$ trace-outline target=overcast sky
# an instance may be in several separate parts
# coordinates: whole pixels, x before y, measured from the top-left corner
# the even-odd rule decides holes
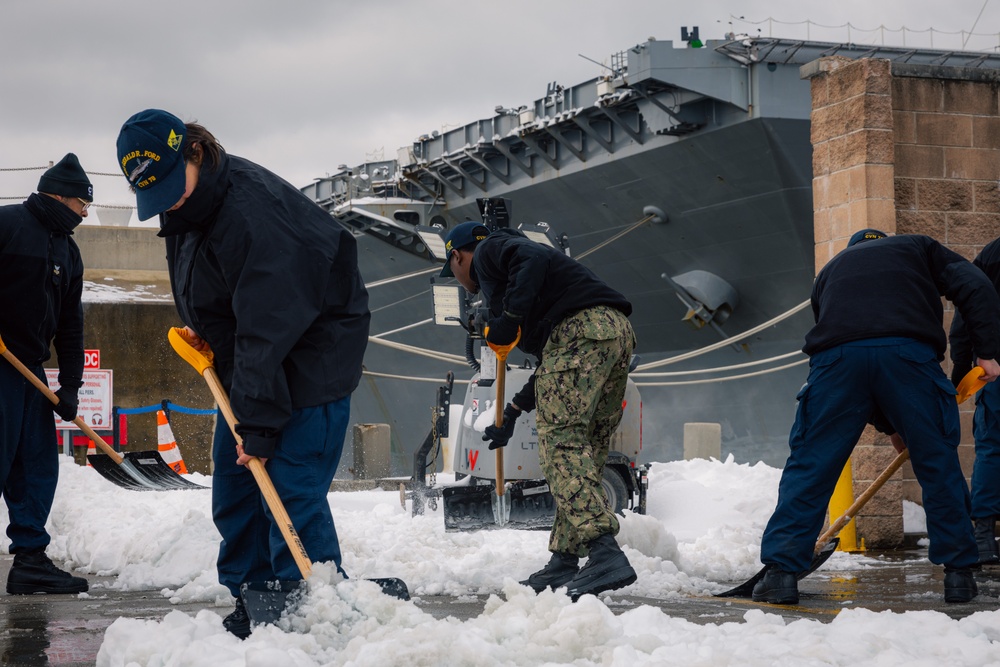
[[[75,151],[88,172],[117,172],[115,142],[121,124],[134,112],[151,107],[167,109],[185,121],[198,121],[212,131],[228,151],[267,166],[297,186],[380,153],[389,158],[420,135],[493,116],[494,107],[528,104],[544,96],[549,81],[571,86],[601,74],[598,63],[650,37],[678,42],[681,26],[699,26],[702,39],[721,38],[726,31],[847,42],[847,28],[825,29],[818,26],[852,24],[852,41],[870,43],[882,38],[876,28],[885,26],[885,43],[901,44],[905,25],[907,45],[928,46],[932,27],[935,47],[959,49],[964,36],[969,49],[992,50],[1000,41],[1000,0],[877,0],[712,0],[697,2],[670,0],[383,0],[376,2],[343,2],[339,0],[179,0],[150,4],[110,0],[2,0],[0,7],[0,171],[0,197],[22,197],[33,191],[41,171],[15,172],[10,169],[42,166]],[[96,203],[134,203],[120,177],[93,176]]]

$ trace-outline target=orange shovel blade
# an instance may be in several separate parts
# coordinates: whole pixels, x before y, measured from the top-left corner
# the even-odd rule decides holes
[[[974,366],[970,372],[965,375],[957,387],[957,402],[960,404],[966,401],[982,388],[987,382],[981,378],[985,371],[979,366]]]

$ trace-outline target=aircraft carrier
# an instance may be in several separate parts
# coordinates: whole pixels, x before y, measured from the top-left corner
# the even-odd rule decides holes
[[[806,306],[814,274],[809,82],[800,77],[799,67],[824,56],[881,58],[945,66],[997,68],[996,54],[833,43],[733,35],[702,43],[695,30],[682,29],[680,42],[651,39],[611,55],[597,77],[572,86],[549,82],[544,96],[515,108],[496,107],[492,115],[450,130],[420,136],[393,158],[346,166],[300,189],[358,236],[361,268],[371,295],[373,343],[366,354],[367,375],[354,399],[355,421],[391,423],[395,467],[405,468],[431,425],[436,386],[450,370],[460,382],[474,372],[464,362],[467,335],[459,326],[435,326],[431,281],[443,258],[437,236],[464,220],[481,219],[483,200],[503,200],[509,210],[500,219],[572,254],[632,301],[640,364],[633,376],[642,393],[644,461],[665,461],[682,457],[685,422],[721,423],[723,453],[742,461],[783,465],[798,390],[807,375],[806,357],[798,352],[813,316]],[[688,355],[715,344],[719,348],[705,354]],[[510,362],[519,365],[525,356],[514,352]],[[679,356],[690,357],[665,365],[656,363]],[[455,385],[455,400],[460,403],[463,386]],[[741,340],[722,341],[749,331]]]

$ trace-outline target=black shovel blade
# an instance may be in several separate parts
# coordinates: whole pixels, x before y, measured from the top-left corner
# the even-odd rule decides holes
[[[747,581],[732,589],[721,593],[715,594],[714,597],[727,598],[727,597],[748,598],[752,597],[753,588],[764,576],[767,570],[766,564],[762,569]],[[798,574],[796,579],[800,580],[812,573],[826,562],[836,549],[839,544],[839,538],[833,538],[823,546],[819,552],[815,553],[808,569]]]
[[[278,622],[283,613],[293,611],[300,603],[306,592],[305,581],[291,581],[273,580],[246,583],[240,586],[241,597],[252,625],[271,624]],[[379,585],[383,593],[402,600],[410,600],[408,588],[403,580],[395,578],[366,579]]]
[[[392,577],[390,578],[377,578],[365,579],[377,584],[381,589],[384,594],[406,601],[410,599],[408,588],[406,584],[402,579]]]
[[[97,472],[117,485],[132,490],[159,491],[185,489],[204,489],[209,488],[194,483],[182,477],[164,461],[158,451],[125,452],[121,465],[117,464],[108,456],[103,454],[88,454],[88,460]]]
[[[152,484],[141,478],[138,473],[125,465],[116,463],[109,456],[102,454],[89,454],[87,458],[94,470],[114,484],[126,489],[142,491],[153,490]]]
[[[502,528],[537,530],[550,530],[553,524],[555,515],[555,503],[545,480],[528,480],[511,483],[502,498],[497,495],[493,484],[447,487],[442,490],[443,510],[446,531],[467,531]],[[499,521],[496,512],[502,501],[503,522]]]
[[[176,472],[171,466],[164,461],[158,451],[144,451],[142,452],[130,452],[123,455],[126,462],[132,463],[135,467],[146,478],[163,489],[204,489],[208,488],[189,481]]]
[[[286,610],[295,610],[306,590],[305,581],[289,581],[273,580],[270,581],[249,582],[241,585],[240,594],[252,626],[263,624],[272,624],[277,622]]]

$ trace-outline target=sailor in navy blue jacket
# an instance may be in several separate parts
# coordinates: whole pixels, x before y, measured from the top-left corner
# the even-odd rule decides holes
[[[237,599],[237,609],[224,620],[224,627],[237,636],[249,635],[249,621],[239,596],[241,584],[258,581],[302,579],[297,565],[246,464],[253,456],[266,460],[267,471],[311,560],[334,563],[341,572],[341,552],[327,496],[339,463],[350,414],[350,397],[360,380],[369,327],[368,296],[359,271],[355,239],[291,184],[251,161],[226,153],[208,129],[154,108],[134,115],[123,126],[117,143],[121,166],[136,192],[140,219],[160,215],[175,305],[198,345],[207,342],[231,402],[243,444],[237,444],[223,419],[218,419],[213,448],[213,518],[223,538],[217,563],[220,581]]]
[[[977,563],[977,552],[968,513],[969,493],[957,457],[960,428],[954,387],[940,367],[946,347],[941,296],[949,298],[966,318],[982,365],[990,382],[1000,374],[996,359],[1000,342],[1000,297],[984,274],[962,257],[926,235],[887,236],[876,230],[863,230],[818,273],[811,299],[817,324],[806,334],[804,350],[811,356],[809,378],[799,394],[797,415],[789,437],[790,453],[781,477],[777,506],[765,530],[761,547],[761,559],[769,573],[754,591],[754,599],[787,603],[798,600],[795,575],[808,569],[833,488],[867,422],[879,413],[909,448],[913,469],[922,489],[930,541],[929,559],[951,570],[963,570]],[[946,601],[965,601],[975,595],[975,590],[951,591],[946,575]],[[970,574],[961,580],[972,590],[976,586]]]
[[[10,552],[15,556],[7,581],[8,594],[47,593],[80,593],[89,589],[86,580],[55,568],[44,552],[51,539],[46,527],[58,480],[59,454],[53,410],[67,421],[76,417],[84,366],[83,297],[83,263],[72,233],[82,221],[93,198],[93,187],[75,155],[70,153],[40,177],[38,191],[22,203],[0,207],[0,337],[13,356],[45,383],[43,363],[50,359],[50,344],[57,353],[59,369],[58,405],[54,405],[8,362],[0,359],[0,488],[9,513]]]
[[[995,536],[996,523],[1000,518],[1000,383],[989,383],[976,395],[976,406],[973,422],[973,432],[975,444],[975,459],[971,482],[971,513],[981,563],[1000,563],[1000,552]],[[979,351],[973,344],[970,331],[961,313],[956,313],[950,333],[950,352],[953,363],[952,381],[956,385],[972,368]],[[1000,238],[986,245],[973,261],[991,280],[996,290],[1000,293]]]

